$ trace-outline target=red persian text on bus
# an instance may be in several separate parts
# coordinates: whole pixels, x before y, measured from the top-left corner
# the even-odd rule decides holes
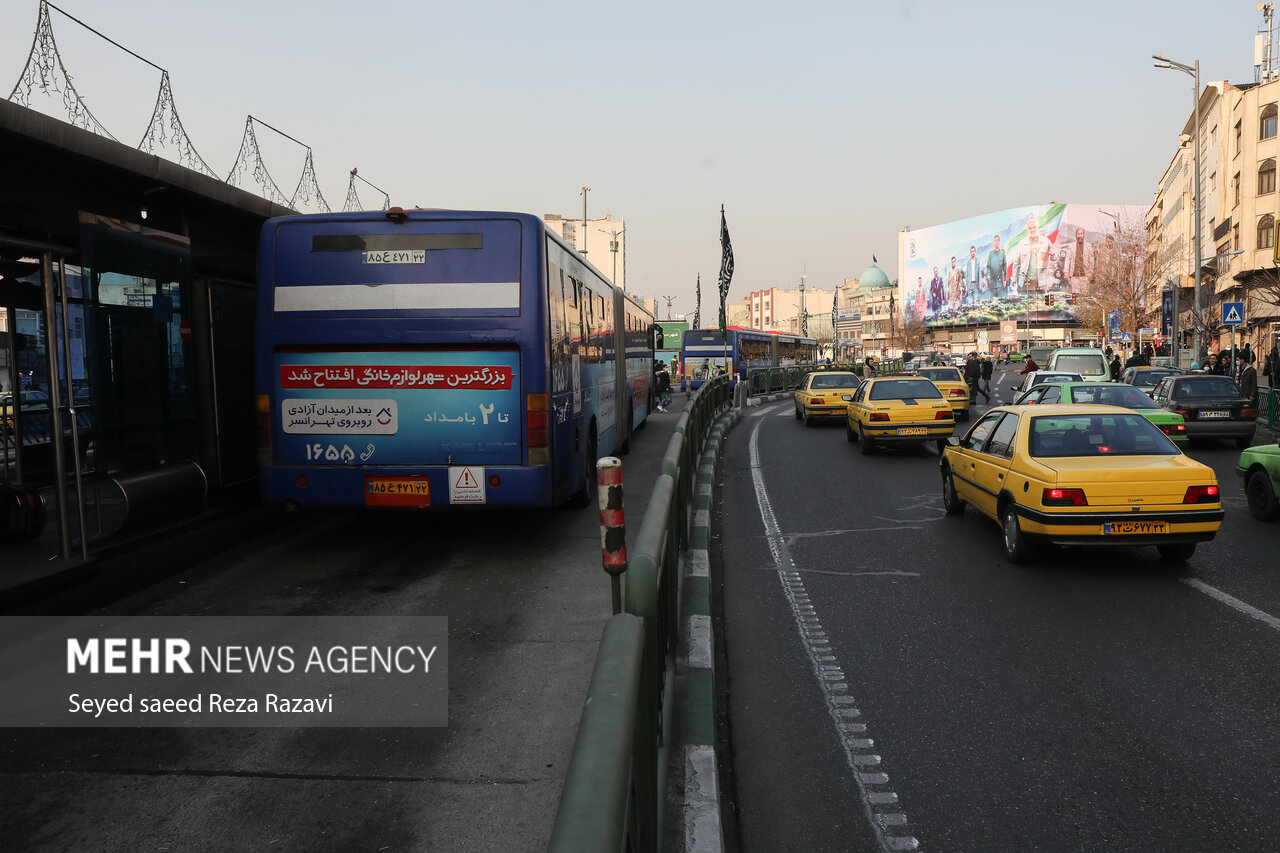
[[[378,389],[401,388],[493,389],[508,389],[512,387],[512,368],[508,366],[392,366],[346,365],[285,365],[280,367],[280,387],[285,388],[331,388],[340,389],[363,388]]]

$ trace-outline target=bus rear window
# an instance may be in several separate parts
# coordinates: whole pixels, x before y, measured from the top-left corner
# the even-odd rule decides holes
[[[520,309],[521,224],[514,220],[409,221],[401,223],[317,219],[283,222],[274,230],[273,275],[275,312],[362,316],[515,316]]]

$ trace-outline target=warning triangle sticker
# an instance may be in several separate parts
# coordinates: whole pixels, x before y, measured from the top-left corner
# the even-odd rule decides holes
[[[1232,323],[1241,323],[1241,317],[1237,309],[1233,305],[1226,316],[1225,321]]]
[[[464,489],[473,489],[478,487],[478,483],[472,474],[469,468],[464,467],[461,471],[457,479],[454,484],[455,488]]]

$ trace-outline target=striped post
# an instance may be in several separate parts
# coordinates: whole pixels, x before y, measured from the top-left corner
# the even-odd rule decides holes
[[[628,562],[626,547],[625,513],[623,502],[622,461],[616,457],[605,457],[598,460],[597,466],[599,515],[601,532],[603,569],[611,576],[614,615],[622,612],[621,589],[619,576],[627,570]]]

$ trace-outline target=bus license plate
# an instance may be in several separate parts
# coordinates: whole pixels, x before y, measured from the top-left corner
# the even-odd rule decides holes
[[[415,507],[430,506],[430,485],[427,477],[389,477],[366,477],[366,486],[365,503],[369,506],[406,506]]]
[[[896,431],[899,436],[917,435],[926,435],[928,431],[926,427],[913,427],[909,428],[900,428]]]
[[[1169,524],[1165,521],[1122,521],[1116,522],[1104,523],[1102,527],[1102,535],[1147,534],[1167,534]]]
[[[1228,418],[1231,412],[1219,410],[1208,410],[1206,411],[1201,411],[1199,415],[1203,418]]]

